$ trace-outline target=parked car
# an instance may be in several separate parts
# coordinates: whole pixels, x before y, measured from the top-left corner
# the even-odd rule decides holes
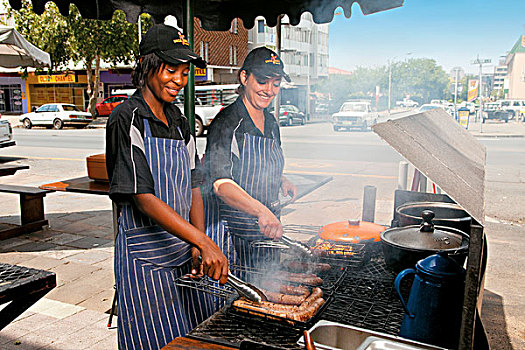
[[[424,104],[419,107],[418,112],[419,113],[430,110],[435,109],[441,109],[445,110],[444,106],[440,104]]]
[[[291,105],[281,105],[279,111],[280,116],[279,117],[279,122],[281,126],[293,126],[294,124],[303,125],[306,123],[306,118],[303,112],[300,111],[297,106]],[[274,113],[274,108],[270,108],[270,113]]]
[[[102,101],[96,104],[96,106],[95,117],[104,116],[109,116],[114,108],[129,98],[131,96],[122,94],[123,95],[115,95],[108,97]]]
[[[332,115],[332,122],[334,131],[338,131],[341,129],[352,129],[357,128],[363,130],[365,130],[377,123],[378,113],[373,111],[372,110],[370,101],[348,101],[343,103],[343,104],[338,112]]]
[[[69,125],[83,128],[87,125],[92,122],[93,119],[91,114],[87,112],[83,112],[76,106],[72,104],[65,104],[57,103],[55,104],[45,104],[40,107],[34,112],[28,113],[21,115],[19,120],[22,122],[25,128],[29,129],[35,126],[41,126],[52,127],[55,129],[62,129],[65,125]]]
[[[511,117],[510,119],[514,118],[518,119],[520,116],[525,117],[525,100],[507,99],[503,100],[496,101],[501,107],[502,110],[506,110],[511,112]]]
[[[485,123],[486,120],[501,120],[507,123],[509,119],[513,117],[512,111],[502,109],[499,103],[495,102],[491,103],[487,103],[483,105],[482,116],[482,123]]]
[[[398,101],[397,100],[396,105],[400,107],[413,108],[417,107],[419,105],[417,102],[410,99],[405,99],[402,101]]]
[[[16,143],[13,139],[12,129],[11,125],[8,120],[4,120],[0,119],[0,148],[2,148],[10,146],[14,146]],[[1,115],[0,113],[0,117],[1,119]]]

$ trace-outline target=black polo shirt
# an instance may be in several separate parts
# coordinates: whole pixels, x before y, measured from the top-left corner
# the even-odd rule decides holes
[[[250,117],[241,96],[235,102],[218,113],[210,125],[207,136],[207,143],[205,155],[205,166],[207,178],[207,184],[210,185],[218,179],[225,178],[233,179],[233,169],[238,167],[240,162],[240,156],[243,151],[244,137],[245,133],[256,136],[275,139],[281,145],[279,126],[273,115],[265,110],[265,119],[264,134],[257,128]]]
[[[121,204],[130,201],[129,195],[148,193],[155,194],[153,178],[144,151],[144,119],[148,120],[152,137],[180,140],[184,140],[188,149],[190,158],[192,188],[198,187],[204,179],[196,150],[195,139],[191,133],[188,120],[174,104],[166,104],[164,109],[168,122],[168,126],[155,117],[153,113],[143,98],[141,93],[138,89],[133,96],[115,108],[109,117],[106,129],[106,163],[110,184],[110,198]]]

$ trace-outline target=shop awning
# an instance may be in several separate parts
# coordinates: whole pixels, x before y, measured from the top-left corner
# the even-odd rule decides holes
[[[402,6],[404,0],[262,0],[193,0],[193,15],[201,20],[202,27],[207,30],[229,30],[233,18],[241,18],[246,28],[253,27],[256,16],[264,16],[268,26],[276,26],[278,15],[287,15],[292,25],[298,24],[302,13],[307,11],[311,12],[316,23],[328,23],[332,21],[335,9],[341,7],[347,19],[351,16],[351,8],[354,3],[358,3],[362,12],[366,15]],[[159,0],[105,0],[53,0],[63,15],[67,15],[69,11],[69,3],[75,4],[84,18],[108,20],[115,10],[123,10],[130,22],[136,22],[140,13],[149,13],[157,23],[162,23],[166,15],[174,15],[179,23],[183,23],[186,0],[175,0],[171,1]],[[34,12],[40,14],[44,11],[47,0],[32,0]],[[20,0],[9,0],[10,5],[15,9],[20,9],[21,5]]]
[[[0,66],[6,68],[29,67],[41,68],[50,66],[51,64],[50,55],[31,44],[18,33],[14,28],[5,26],[0,26]]]

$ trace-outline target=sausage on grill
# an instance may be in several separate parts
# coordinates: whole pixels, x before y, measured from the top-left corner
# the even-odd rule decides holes
[[[295,272],[304,272],[306,271],[316,273],[320,273],[329,271],[331,269],[331,265],[324,263],[312,263],[300,261],[286,261],[284,266],[289,270]]]
[[[309,288],[305,286],[295,286],[283,284],[276,280],[266,280],[261,283],[262,288],[275,292],[278,292],[283,294],[294,295],[309,296],[310,292]]]
[[[318,286],[323,284],[323,280],[314,274],[306,273],[294,273],[282,272],[284,273],[280,273],[279,278],[283,280],[285,280],[296,283],[300,283],[309,285],[314,286]]]
[[[305,300],[306,299],[306,295],[290,295],[281,293],[277,293],[263,290],[263,292],[266,296],[268,300],[268,301],[280,304],[294,305],[298,305],[302,304]]]

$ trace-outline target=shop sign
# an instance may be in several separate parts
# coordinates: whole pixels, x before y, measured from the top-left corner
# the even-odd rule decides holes
[[[478,80],[469,80],[468,85],[468,90],[467,101],[470,102],[474,101],[478,96],[478,87],[479,83]]]
[[[195,80],[198,81],[206,81],[207,79],[207,69],[205,68],[199,68],[195,67],[195,74],[194,72]]]
[[[44,84],[47,83],[73,83],[77,80],[76,79],[75,75],[71,74],[67,75],[39,75],[37,76],[38,80],[38,83]]]

